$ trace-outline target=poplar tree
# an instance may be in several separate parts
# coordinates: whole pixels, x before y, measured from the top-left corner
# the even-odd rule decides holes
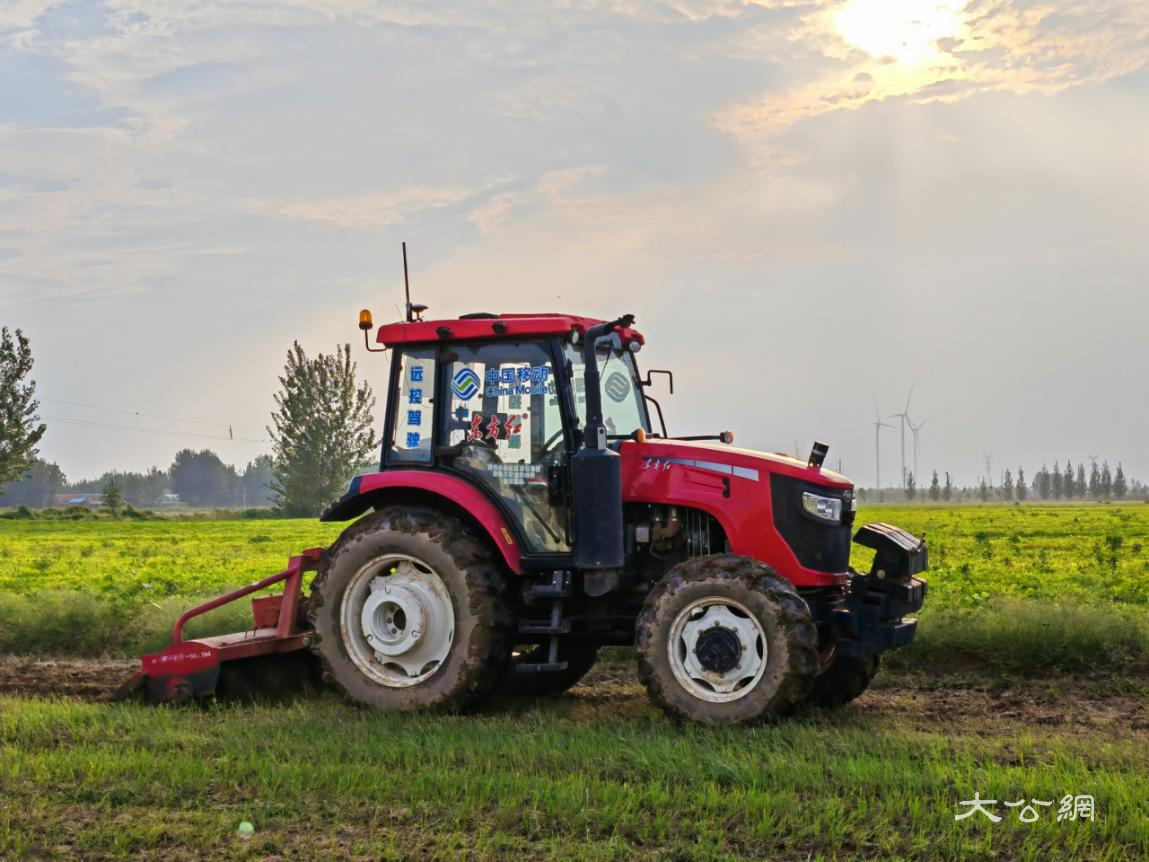
[[[1114,477],[1112,491],[1114,496],[1118,499],[1124,498],[1128,490],[1126,479],[1122,465],[1119,461]]]
[[[27,379],[32,369],[33,359],[28,340],[20,328],[11,333],[6,326],[0,329],[0,486],[18,479],[34,466],[38,452],[37,446],[47,428],[40,422],[36,412],[39,405],[34,397],[35,382]]]
[[[267,429],[272,438],[274,478],[271,485],[279,509],[288,515],[313,516],[342,493],[347,483],[361,467],[378,445],[374,427],[375,397],[368,382],[358,383],[349,344],[338,347],[332,355],[319,354],[312,360],[296,341],[288,353],[284,373],[280,378],[281,390],[275,397],[276,410],[272,415],[273,426]]]

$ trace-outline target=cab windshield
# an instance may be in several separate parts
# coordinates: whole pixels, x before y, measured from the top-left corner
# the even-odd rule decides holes
[[[632,352],[613,345],[611,339],[603,338],[597,346],[597,359],[601,387],[603,416],[608,435],[628,435],[641,428],[648,433],[651,429]],[[580,428],[586,428],[585,368],[582,346],[567,343],[564,348],[573,370],[573,391]]]

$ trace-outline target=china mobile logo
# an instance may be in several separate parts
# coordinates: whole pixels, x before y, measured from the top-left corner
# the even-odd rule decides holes
[[[454,374],[451,381],[452,392],[459,399],[468,400],[479,392],[481,384],[480,379],[476,372],[469,368],[464,367]]]
[[[1056,821],[1095,820],[1095,802],[1093,797],[1088,795],[1066,795],[1060,799]],[[987,806],[997,806],[998,800],[981,799],[979,792],[975,792],[973,800],[959,802],[959,806],[964,806],[970,808],[966,812],[955,815],[955,820],[961,820],[970,817],[978,811],[994,823],[999,822],[1004,818],[992,812]],[[1002,801],[1007,808],[1020,808],[1018,820],[1024,823],[1031,823],[1041,819],[1038,807],[1052,807],[1053,800],[1045,801],[1034,799],[1027,801],[1023,799],[1015,802]]]

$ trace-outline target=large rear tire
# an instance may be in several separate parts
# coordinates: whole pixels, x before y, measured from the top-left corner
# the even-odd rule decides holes
[[[381,710],[406,711],[421,709],[460,710],[471,707],[491,693],[505,672],[511,648],[512,621],[505,569],[494,561],[486,545],[460,520],[432,509],[393,507],[356,521],[335,543],[313,581],[308,614],[315,631],[314,650],[322,662],[324,677],[352,701]]]
[[[637,622],[638,669],[652,699],[672,717],[719,725],[757,722],[786,715],[808,695],[818,668],[817,635],[808,607],[790,583],[763,564],[746,557],[724,554],[694,558],[674,566],[648,595]]]
[[[501,688],[504,692],[515,695],[538,696],[561,693],[576,685],[592,668],[598,656],[599,648],[595,645],[582,641],[566,638],[560,646],[558,660],[567,662],[568,668],[558,671],[525,672],[517,670],[518,666],[547,662],[549,658],[549,644],[540,644],[526,647],[512,656],[512,661]]]

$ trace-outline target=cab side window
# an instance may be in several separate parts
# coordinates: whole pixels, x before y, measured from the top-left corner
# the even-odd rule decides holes
[[[562,553],[570,550],[567,517],[557,489],[551,489],[552,470],[563,458],[565,438],[551,353],[539,342],[496,342],[473,346],[452,346],[452,359],[444,364],[445,390],[449,403],[440,416],[444,437],[453,454],[445,458],[446,465],[466,473],[495,493],[521,529],[529,551]]]
[[[393,405],[394,422],[391,431],[391,443],[385,458],[388,463],[430,463],[432,459],[432,448],[434,420],[435,353],[433,349],[423,348],[397,352],[393,361],[399,362],[398,404]]]

